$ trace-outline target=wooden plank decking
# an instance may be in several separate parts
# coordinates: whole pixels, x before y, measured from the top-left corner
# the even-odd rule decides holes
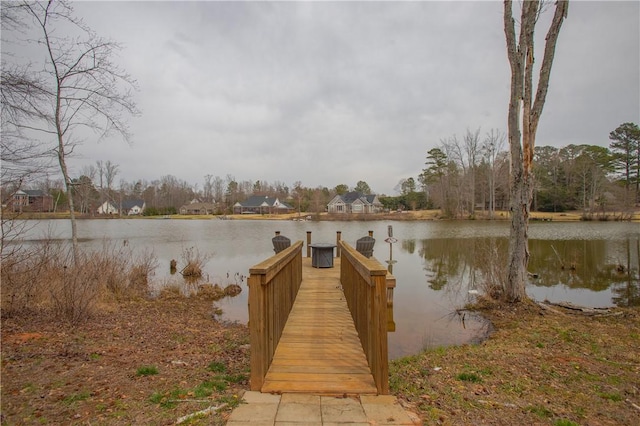
[[[311,259],[303,258],[302,283],[266,377],[261,391],[279,393],[292,392],[335,395],[350,394],[377,394],[377,390],[343,293],[340,284],[340,258],[334,259],[334,268],[311,268]]]

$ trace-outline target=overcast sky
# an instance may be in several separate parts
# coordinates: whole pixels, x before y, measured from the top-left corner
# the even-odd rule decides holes
[[[375,193],[394,194],[399,179],[418,176],[424,166],[427,151],[439,145],[440,140],[481,126],[483,135],[493,127],[505,132],[510,72],[507,60],[500,2],[191,2],[74,2],[75,13],[99,34],[123,43],[118,62],[138,81],[139,91],[135,96],[142,115],[130,120],[134,143],[130,146],[115,137],[98,143],[87,140],[72,163],[75,172],[97,160],[109,160],[121,166],[119,178],[154,180],[168,173],[202,188],[203,175],[233,176],[238,180],[282,181],[291,187],[296,180],[308,187],[346,185],[353,187],[360,180],[366,181]],[[608,134],[624,121],[640,122],[640,2],[573,1],[560,34],[547,102],[540,122],[537,144],[559,146],[582,143],[609,146]],[[546,26],[539,28],[536,60],[540,63]]]

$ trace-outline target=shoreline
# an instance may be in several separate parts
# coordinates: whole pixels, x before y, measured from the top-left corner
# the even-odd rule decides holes
[[[167,216],[128,216],[102,215],[98,216],[84,215],[76,215],[77,220],[86,220],[150,219],[157,220],[282,220],[305,221],[509,221],[510,216],[508,211],[496,211],[494,217],[490,218],[486,212],[480,212],[474,217],[447,218],[440,216],[440,210],[422,210],[369,214],[346,214],[310,213],[303,214],[293,213],[276,215],[272,214],[245,214],[223,215],[182,215],[178,214]],[[640,209],[636,209],[633,213],[614,212],[606,213],[604,217],[599,214],[592,215],[590,219],[584,220],[582,212],[574,211],[557,213],[553,212],[531,212],[529,222],[578,222],[582,221],[601,222],[621,221],[628,222],[640,222]],[[15,215],[13,218],[3,214],[3,219],[38,220],[70,219],[69,212],[51,213],[37,213],[28,212]]]

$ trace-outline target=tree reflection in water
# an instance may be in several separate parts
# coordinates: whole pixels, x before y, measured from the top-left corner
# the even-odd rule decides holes
[[[530,239],[529,288],[565,286],[570,297],[572,290],[586,289],[595,292],[609,291],[614,294],[609,303],[619,306],[640,306],[639,239],[630,237],[625,240],[554,240]],[[490,238],[436,238],[419,240],[418,255],[425,260],[423,266],[428,287],[433,290],[446,292],[456,299],[470,290],[475,290],[484,283],[489,263],[500,264],[507,255],[507,238],[498,237]],[[416,240],[406,240],[401,243],[404,250],[413,251],[416,245]],[[486,253],[495,253],[490,256]]]

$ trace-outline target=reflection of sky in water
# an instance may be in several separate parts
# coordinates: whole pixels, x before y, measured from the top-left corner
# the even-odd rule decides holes
[[[598,292],[587,289],[572,289],[563,285],[549,287],[544,287],[528,286],[527,290],[528,296],[538,301],[543,301],[547,300],[553,302],[570,302],[577,305],[592,307],[606,307],[613,306],[612,299],[615,296],[611,289],[608,289]]]
[[[154,280],[157,286],[172,281],[181,282],[180,275],[169,275],[169,260],[176,259],[180,270],[182,250],[194,246],[202,253],[211,256],[204,269],[209,281],[223,285],[235,283],[234,274],[248,275],[250,267],[273,255],[271,240],[277,230],[293,240],[306,240],[306,231],[312,231],[312,242],[336,242],[336,231],[341,231],[342,239],[351,244],[372,230],[377,241],[373,254],[384,266],[389,258],[389,244],[385,243],[388,225],[393,225],[394,237],[399,240],[393,247],[393,272],[397,280],[394,296],[393,318],[396,331],[389,333],[389,350],[391,358],[419,352],[423,348],[465,343],[486,331],[486,323],[474,320],[467,312],[463,321],[456,311],[469,301],[469,289],[474,287],[472,277],[482,253],[480,242],[486,239],[506,239],[510,225],[506,222],[445,221],[425,222],[330,222],[185,220],[136,219],[132,220],[87,220],[78,222],[79,236],[84,247],[100,248],[106,239],[120,245],[125,240],[135,253],[151,249],[159,261]],[[628,261],[636,275],[634,284],[637,298],[638,241],[640,230],[637,223],[606,222],[580,222],[576,223],[531,223],[530,232],[532,257],[530,270],[541,275],[528,288],[528,293],[537,300],[566,301],[588,306],[610,306],[615,293],[610,283],[601,280],[616,279],[615,271],[603,267],[606,263]],[[241,284],[243,291],[239,296],[215,302],[224,310],[223,319],[246,323],[248,290],[245,279]],[[31,240],[49,236],[65,240],[70,234],[68,220],[42,221],[29,232]],[[582,275],[559,270],[557,256],[550,244],[566,262],[574,261],[585,267]],[[586,284],[599,286],[598,291],[582,288]],[[613,287],[626,289],[624,281]],[[624,243],[629,237],[632,241],[628,248]],[[573,288],[568,287],[563,281],[567,281]]]

